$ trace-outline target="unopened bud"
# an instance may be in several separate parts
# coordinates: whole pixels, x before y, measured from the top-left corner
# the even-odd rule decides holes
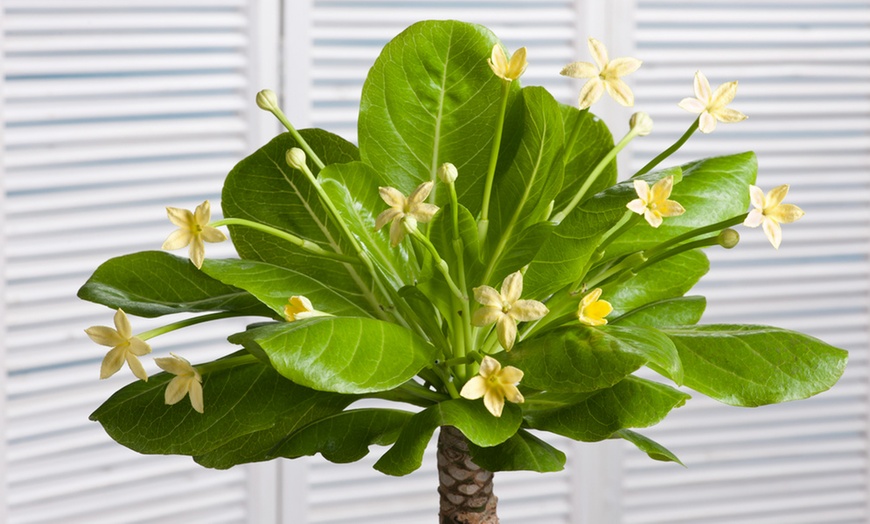
[[[287,151],[286,156],[286,161],[289,166],[293,168],[298,170],[302,170],[306,165],[306,156],[303,150],[294,147]]]
[[[643,112],[635,112],[630,119],[630,128],[639,136],[644,136],[649,135],[652,131],[653,125],[653,121],[647,113]]]
[[[278,109],[278,102],[276,94],[271,89],[266,89],[258,92],[256,96],[256,102],[259,108],[270,112]]]
[[[738,244],[740,238],[739,234],[736,230],[728,228],[730,229],[725,229],[720,232],[717,238],[718,244],[727,249],[730,249],[734,247]]]
[[[442,164],[437,171],[437,175],[442,182],[446,184],[452,184],[456,180],[458,176],[458,172],[455,166],[451,163],[447,162]]]

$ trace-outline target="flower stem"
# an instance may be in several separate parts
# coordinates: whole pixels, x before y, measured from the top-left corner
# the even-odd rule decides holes
[[[243,316],[251,316],[246,314],[242,314],[235,312],[221,312],[217,313],[212,313],[186,319],[140,333],[136,337],[143,341],[180,329],[205,322],[227,318]]]
[[[692,136],[699,126],[699,117],[693,122],[685,133],[672,145],[649,162],[631,177],[632,178],[638,177],[650,171],[676,151]]]
[[[314,255],[332,259],[341,262],[355,264],[361,263],[357,258],[325,250],[318,245],[310,241],[302,239],[284,231],[262,224],[244,219],[232,218],[227,218],[210,223],[209,226],[214,227],[233,225],[244,226],[269,234],[287,241],[292,244]]]
[[[310,146],[290,122],[279,107],[273,107],[268,110],[285,126],[299,146],[306,154],[306,155],[312,159],[319,169],[323,169],[325,165],[321,159],[317,155]]]
[[[480,241],[483,243],[486,237],[488,226],[488,216],[492,187],[494,179],[494,175],[497,164],[503,131],[506,110],[510,92],[511,82],[506,80],[502,80],[502,87],[500,108],[487,171],[486,175],[480,220],[478,225]]]
[[[467,286],[464,253],[465,247],[460,234],[458,213],[459,209],[458,197],[455,188],[455,183],[448,183],[451,202],[454,235],[453,246],[456,257],[459,286],[463,294],[467,293]],[[467,296],[460,300],[461,311],[457,323],[461,326],[462,336],[464,340],[462,346],[462,355],[458,352],[453,356],[462,357],[465,352],[470,352],[474,350],[474,344],[471,326],[471,310],[470,301]],[[463,366],[457,369],[457,375],[459,379],[464,381],[468,374],[468,366]]]
[[[749,213],[745,213],[726,220],[710,225],[695,229],[666,241],[646,251],[647,256],[651,258],[673,246],[702,235],[718,231],[742,223]]]
[[[226,358],[195,366],[196,370],[203,375],[209,373],[211,373],[245,365],[260,362],[258,358],[253,355],[248,354],[234,357]]]
[[[466,296],[459,288],[453,280],[450,274],[448,265],[440,256],[437,250],[428,238],[419,231],[416,227],[411,225],[407,222],[403,222],[406,232],[423,245],[433,258],[436,266],[444,277],[446,282],[455,296],[461,300],[467,300]]]

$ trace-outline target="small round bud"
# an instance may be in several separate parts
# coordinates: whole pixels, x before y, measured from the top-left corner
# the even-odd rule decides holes
[[[728,228],[721,231],[717,238],[718,244],[727,249],[730,249],[734,247],[738,244],[740,238],[739,234],[736,230]]]
[[[647,113],[643,112],[635,112],[630,119],[630,128],[639,136],[648,136],[652,131],[653,125],[653,121]]]
[[[458,172],[455,166],[451,163],[447,162],[442,164],[437,171],[437,175],[442,182],[446,184],[452,184],[456,180],[458,176]]]
[[[271,89],[266,89],[258,92],[256,96],[256,102],[258,107],[266,111],[275,111],[278,107],[278,102],[276,94]]]
[[[305,153],[302,149],[294,147],[286,152],[286,161],[289,166],[295,169],[302,170],[306,165],[306,157]]]

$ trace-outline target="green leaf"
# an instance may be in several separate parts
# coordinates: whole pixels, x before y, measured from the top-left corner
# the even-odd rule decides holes
[[[845,369],[848,353],[807,335],[769,326],[737,325],[705,325],[701,326],[663,329],[676,345],[685,370],[685,385],[726,404],[751,407],[807,398],[827,390],[835,384]]]
[[[680,297],[691,289],[709,269],[709,262],[705,254],[699,250],[691,250],[663,260],[644,269],[626,281],[607,284],[603,286],[602,299],[610,302],[614,309],[612,314],[614,318],[651,303],[666,299]]]
[[[632,326],[649,326],[653,327],[676,326],[684,326],[698,324],[706,308],[706,299],[702,296],[689,296],[656,301],[635,309],[611,321],[609,325]]]
[[[296,295],[302,295],[308,298],[316,309],[338,316],[370,316],[370,314],[357,303],[332,290],[327,283],[316,280],[299,271],[262,262],[234,259],[206,259],[201,270],[208,275],[224,283],[246,290],[270,308],[282,319],[289,297]]]
[[[281,374],[298,384],[318,390],[352,394],[391,390],[407,381],[436,358],[436,351],[433,346],[407,329],[397,325],[366,318],[344,317],[317,317],[294,322],[270,324],[230,338],[233,343],[255,343],[267,353],[274,368]]]
[[[649,367],[678,384],[682,385],[684,372],[676,347],[665,334],[651,327],[605,325],[597,328],[618,340],[617,345],[622,351],[633,352],[645,358]]]
[[[555,200],[554,212],[560,211],[575,195],[595,167],[614,147],[613,138],[604,121],[587,111],[581,111],[573,106],[560,104],[566,141],[566,152],[564,157],[565,175],[561,190]],[[587,195],[591,196],[615,184],[617,180],[617,165],[613,160],[602,172],[589,188]],[[573,142],[567,142],[572,137],[576,137]]]
[[[575,440],[591,442],[606,439],[619,429],[647,427],[658,423],[674,408],[682,406],[689,396],[671,387],[635,377],[627,377],[613,387],[585,394],[580,400],[571,405],[554,409],[535,410],[532,403],[527,401],[528,407],[523,416],[530,427],[555,433]]]
[[[358,461],[369,453],[369,446],[374,444],[385,446],[394,443],[401,429],[414,414],[398,410],[369,408],[344,411],[317,421],[292,434],[274,449],[274,455],[292,459],[320,452],[324,458],[335,463],[348,463]]]
[[[496,285],[500,284],[505,277],[529,264],[536,256],[554,229],[554,225],[550,222],[546,221],[530,225],[518,234],[513,236],[507,241],[503,256],[498,261],[489,280],[489,284]],[[530,296],[527,292],[524,296]]]
[[[663,241],[700,227],[714,224],[744,214],[749,206],[749,185],[755,183],[757,168],[757,162],[754,152],[705,159],[682,165],[683,180],[675,186],[669,199],[679,202],[686,210],[684,214],[677,217],[666,218],[659,228],[651,228],[645,222],[641,222],[614,241],[608,250],[608,255],[617,255],[649,248]]]
[[[427,336],[437,348],[448,348],[449,344],[438,321],[439,317],[435,306],[428,297],[415,286],[406,286],[398,290],[399,296],[404,299],[416,317],[417,321]]]
[[[497,126],[503,80],[495,76],[487,64],[487,59],[498,40],[490,31],[482,26],[454,21],[424,21],[412,25],[387,44],[369,72],[362,91],[359,120],[359,137],[362,159],[389,178],[389,184],[407,195],[422,182],[435,180],[437,168],[444,162],[452,162],[460,173],[456,183],[460,202],[474,214],[479,213],[485,175]],[[446,202],[447,192],[435,187],[437,203]],[[518,91],[517,81],[510,84],[511,93]]]
[[[630,442],[654,460],[666,462],[674,462],[685,467],[685,465],[671,452],[662,445],[643,435],[627,429],[623,429],[614,433],[614,437],[621,438]]]
[[[326,250],[353,256],[355,252],[352,245],[326,210],[308,179],[299,171],[286,165],[285,154],[287,150],[298,145],[290,135],[286,133],[280,135],[236,165],[226,177],[222,195],[222,209],[227,218],[242,218],[270,226],[316,243]],[[357,303],[376,316],[384,316],[382,305],[375,292],[371,277],[362,273],[360,268],[313,255],[295,246],[260,231],[241,226],[230,226],[231,238],[241,258],[263,262],[303,272],[313,279],[328,283],[332,289]],[[358,159],[356,148],[342,139],[319,129],[308,129],[299,131],[326,164],[350,162]]]
[[[522,420],[521,411],[518,405],[507,403],[501,417],[494,417],[486,409],[481,400],[456,399],[442,402],[427,408],[413,416],[403,428],[395,444],[375,463],[374,468],[388,475],[399,476],[409,474],[421,466],[424,452],[436,428],[440,426],[453,426],[460,430],[471,443],[485,447],[495,446],[504,442],[517,432]]]
[[[245,290],[222,283],[197,269],[188,259],[157,251],[146,251],[113,258],[100,265],[94,273],[78,292],[78,298],[105,305],[113,309],[120,308],[129,314],[150,318],[168,314],[197,312],[224,311],[250,315],[273,317],[273,312]]]
[[[117,391],[90,416],[91,420],[99,421],[114,440],[140,453],[198,455],[212,451],[240,437],[288,423],[305,423],[341,410],[357,397],[315,391],[295,384],[282,377],[266,364],[251,363],[202,375],[205,411],[202,415],[194,411],[187,398],[172,406],[165,405],[164,396],[166,385],[175,375],[161,373],[150,377],[148,382],[137,381]]]
[[[556,448],[521,428],[517,433],[501,444],[490,447],[480,447],[470,442],[469,447],[474,463],[487,470],[495,472],[502,471],[522,471],[553,472],[563,470],[566,460],[565,454]]]
[[[453,225],[452,204],[448,203],[436,214],[431,223],[429,229],[430,240],[450,268],[454,279],[458,284],[458,259],[457,252],[458,246],[454,243],[459,242],[462,248],[463,259],[468,287],[466,291],[470,294],[473,287],[480,285],[479,280],[483,270],[480,260],[478,227],[476,222],[469,211],[460,204],[457,211],[459,237],[456,236]],[[438,278],[442,278],[439,273]]]

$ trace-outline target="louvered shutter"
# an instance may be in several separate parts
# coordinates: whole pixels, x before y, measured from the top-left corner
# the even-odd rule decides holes
[[[187,457],[144,457],[115,444],[87,415],[116,389],[133,379],[127,367],[110,380],[98,381],[99,365],[105,350],[89,341],[82,330],[91,325],[112,325],[112,311],[76,300],[76,290],[106,258],[140,250],[157,249],[173,227],[165,219],[164,205],[191,208],[208,197],[217,211],[221,181],[231,167],[261,141],[252,98],[256,90],[258,31],[261,16],[268,3],[238,0],[7,0],[2,4],[3,92],[0,104],[5,131],[3,162],[3,238],[5,273],[5,440],[7,523],[21,523],[245,522],[249,519],[248,470],[212,471],[197,466]],[[195,362],[227,352],[224,334],[201,329],[152,340],[156,356],[172,350]],[[134,319],[134,330],[142,331],[159,323]],[[229,254],[229,245],[211,250],[212,254]],[[143,359],[149,372],[157,371],[150,358]]]
[[[699,396],[647,434],[675,451],[689,469],[653,462],[631,450],[624,454],[621,504],[622,520],[625,524],[682,523],[867,523],[867,409],[868,281],[870,137],[870,1],[832,2],[785,0],[749,3],[638,0],[635,13],[635,52],[645,63],[634,77],[638,108],[649,111],[655,120],[655,133],[635,143],[632,165],[636,170],[680,135],[693,117],[675,106],[682,97],[692,96],[692,76],[697,68],[705,72],[713,86],[732,80],[741,81],[733,107],[750,116],[744,123],[719,125],[713,134],[696,136],[672,162],[676,164],[702,155],[723,154],[752,149],[759,155],[758,185],[766,191],[780,184],[792,184],[787,200],[800,206],[808,213],[799,223],[784,226],[782,247],[775,252],[759,229],[738,228],[743,239],[734,251],[709,250],[713,268],[697,290],[709,297],[705,322],[765,323],[805,331],[852,352],[844,380],[831,391],[809,401],[750,410],[723,406]]]

